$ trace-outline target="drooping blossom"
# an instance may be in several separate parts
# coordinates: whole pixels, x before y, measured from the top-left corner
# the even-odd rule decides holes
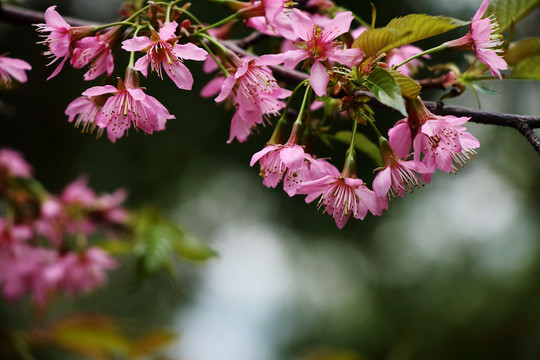
[[[417,174],[420,173],[425,174],[431,172],[422,163],[416,160],[403,160],[396,155],[387,140],[381,144],[381,149],[385,163],[385,167],[376,169],[380,171],[376,176],[373,182],[373,189],[378,196],[385,197],[387,196],[389,200],[398,196],[403,197],[405,192],[411,192],[422,183]]]
[[[273,188],[276,187],[279,182],[283,181],[283,187],[286,193],[290,196],[295,195],[297,189],[303,181],[307,178],[309,170],[308,165],[311,155],[307,154],[302,146],[298,145],[301,133],[301,125],[295,124],[288,141],[284,144],[278,144],[275,142],[280,142],[281,134],[284,130],[285,124],[279,122],[269,143],[261,150],[253,155],[249,165],[252,166],[259,161],[260,168],[260,174],[263,178],[263,185]]]
[[[96,247],[92,247],[79,252],[70,252],[64,255],[56,262],[54,271],[62,274],[58,282],[58,288],[70,296],[75,296],[89,292],[106,283],[107,279],[106,270],[115,269],[119,263],[106,252]]]
[[[484,0],[472,19],[469,32],[464,36],[458,39],[447,42],[443,44],[450,48],[466,49],[474,51],[477,58],[483,63],[488,66],[493,76],[501,77],[500,70],[505,70],[509,67],[506,62],[500,55],[503,51],[502,46],[504,42],[501,34],[497,33],[500,28],[498,21],[493,13],[488,18],[482,18],[484,15],[489,5],[489,0]]]
[[[222,84],[221,91],[215,101],[220,102],[231,96],[234,104],[237,109],[232,119],[229,139],[229,143],[236,139],[241,142],[246,141],[251,132],[252,128],[257,124],[262,124],[264,118],[276,114],[284,107],[284,103],[279,100],[288,97],[292,91],[280,88],[276,80],[272,75],[269,69],[259,66],[256,60],[245,58],[241,60],[235,58],[233,61],[237,67],[229,70],[235,73],[225,79]]]
[[[119,79],[117,87],[110,85],[92,87],[81,94],[84,96],[98,96],[106,94],[113,94],[106,101],[96,119],[96,125],[102,128],[107,128],[108,139],[114,142],[126,132],[131,127],[142,130],[150,135],[155,131],[164,130],[167,120],[175,118],[158,100],[146,94],[138,85],[137,74],[131,69],[126,70],[126,82]]]
[[[105,73],[111,77],[114,69],[114,59],[112,53],[112,48],[123,32],[121,27],[117,27],[102,34],[97,34],[94,36],[89,36],[75,42],[73,53],[70,63],[74,68],[79,69],[84,67],[90,63],[89,69],[84,75],[84,80],[92,80]]]
[[[8,148],[0,148],[0,173],[4,173],[10,176],[15,176],[25,178],[30,178],[32,175],[32,168],[26,161],[23,157],[21,153]]]
[[[164,69],[167,74],[179,89],[191,90],[193,83],[193,78],[191,73],[187,67],[182,63],[184,59],[203,61],[207,58],[208,53],[204,50],[191,43],[183,44],[178,44],[175,34],[178,24],[174,21],[160,28],[159,33],[152,31],[151,38],[145,37],[137,37],[126,40],[122,43],[122,48],[128,51],[145,51],[146,55],[137,60],[134,69],[141,72],[146,78],[149,64],[152,70],[156,72],[160,78],[163,78],[162,69]]]
[[[374,191],[370,190],[362,180],[357,178],[356,173],[356,167],[354,156],[349,156],[348,152],[343,171],[340,173],[335,167],[326,165],[323,169],[328,173],[320,178],[304,182],[300,185],[296,192],[298,194],[307,194],[305,201],[309,203],[320,197],[318,205],[320,207],[324,205],[326,212],[333,217],[339,229],[343,228],[351,215],[355,218],[363,220],[369,211],[375,215],[382,215],[382,211],[388,208],[388,204],[385,198],[377,195]]]
[[[263,0],[253,2],[253,7],[262,7],[262,16],[251,16],[246,21],[246,25],[252,27],[258,31],[267,35],[274,36],[280,36],[290,40],[295,40],[297,37],[293,29],[292,21],[290,14],[293,2],[288,0]]]
[[[96,120],[108,97],[108,95],[101,95],[99,96],[81,96],[72,101],[66,108],[65,113],[68,117],[68,121],[72,123],[75,119],[75,127],[79,127],[82,126],[82,132],[87,132],[91,133],[97,128]],[[98,127],[98,137],[102,135],[103,129]]]
[[[0,85],[4,86],[8,88],[10,87],[13,79],[17,80],[18,82],[23,83],[27,81],[27,76],[25,72],[32,69],[31,65],[25,61],[20,59],[12,58],[6,56],[0,55]]]
[[[369,211],[375,215],[382,215],[382,211],[387,208],[387,204],[385,200],[367,187],[361,179],[349,177],[344,177],[339,174],[337,176],[327,175],[319,179],[302,183],[297,191],[297,194],[307,194],[306,201],[309,203],[320,196],[319,207],[324,206],[327,213],[333,217],[339,229],[343,228],[351,215],[355,218],[363,220]]]
[[[294,68],[297,64],[303,60],[307,60],[306,65],[310,64],[310,83],[314,91],[318,96],[322,96],[326,95],[326,90],[329,80],[329,75],[327,72],[327,67],[331,67],[331,62],[337,62],[350,67],[358,63],[364,54],[361,49],[357,48],[353,49],[344,49],[342,43],[334,41],[338,36],[347,32],[354,17],[351,12],[343,12],[338,14],[333,20],[329,22],[322,28],[318,25],[309,17],[305,14],[297,9],[293,9],[291,16],[293,28],[296,36],[303,41],[296,44],[301,48],[296,50],[291,50],[281,54],[264,55],[259,58],[258,62],[262,65],[274,65],[283,63],[286,68]]]
[[[464,166],[471,156],[476,154],[475,149],[481,145],[474,136],[467,132],[465,127],[461,126],[470,119],[469,117],[441,116],[435,115],[427,109],[420,98],[417,99],[406,99],[408,117],[397,122],[393,128],[389,130],[389,141],[397,155],[403,158],[407,156],[412,142],[414,150],[414,161],[421,161],[429,171],[421,176],[425,182],[430,182],[431,174],[437,168],[448,173],[456,170],[455,164]]]
[[[39,43],[46,45],[49,49],[43,54],[52,59],[48,66],[61,59],[57,67],[47,79],[48,80],[54,77],[60,72],[68,58],[72,55],[74,42],[86,36],[91,35],[92,31],[90,26],[76,27],[71,27],[56,10],[56,5],[50,7],[46,10],[44,15],[45,19],[45,24],[37,24],[37,31],[41,33],[50,33],[42,36],[47,38]]]

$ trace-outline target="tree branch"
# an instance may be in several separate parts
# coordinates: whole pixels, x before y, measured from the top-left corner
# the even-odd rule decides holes
[[[471,117],[470,121],[483,124],[504,126],[513,128],[519,131],[531,144],[540,156],[540,138],[534,133],[533,129],[540,128],[540,117],[511,114],[505,114],[488,111],[484,111],[449,105],[439,102],[432,102],[426,101],[425,104],[430,111],[437,115],[450,115]],[[38,11],[2,4],[0,0],[0,21],[23,25],[31,25],[45,22],[43,13]],[[293,70],[286,69],[280,66],[270,66],[276,79],[294,84],[299,83],[309,77],[305,73]],[[224,45],[231,50],[242,56],[257,57],[241,47],[261,39],[258,35],[254,35],[242,41],[220,40]],[[74,26],[98,25],[98,24],[75,18],[64,17],[65,21]],[[388,108],[382,104],[370,92],[359,92],[370,97],[370,102],[377,107]]]

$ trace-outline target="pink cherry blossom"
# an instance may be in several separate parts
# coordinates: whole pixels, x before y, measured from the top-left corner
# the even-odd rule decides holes
[[[262,33],[273,36],[280,36],[290,40],[295,40],[297,37],[294,32],[291,19],[289,15],[292,2],[284,0],[263,0],[261,1],[255,1],[253,6],[263,6],[263,16],[258,16],[250,17],[246,22],[247,25],[254,28]]]
[[[388,67],[391,68],[392,66],[400,64],[407,59],[422,52],[422,49],[412,45],[406,45],[393,49],[387,52],[386,62]],[[396,69],[406,76],[410,76],[413,71],[417,68],[422,65],[422,61],[419,59],[415,59],[410,61],[404,66]],[[430,57],[429,55],[425,55],[422,57],[429,59]]]
[[[98,96],[106,94],[114,95],[108,98],[96,119],[96,125],[102,128],[107,128],[108,139],[114,142],[123,135],[132,125],[136,130],[140,129],[151,135],[155,131],[165,130],[165,125],[167,120],[175,118],[157,99],[145,94],[143,90],[137,86],[136,74],[132,71],[127,71],[126,80],[125,84],[120,78],[118,81],[118,88],[111,85],[93,87],[83,92],[82,96]]]
[[[66,186],[62,193],[60,197],[61,202],[67,205],[74,205],[84,207],[91,207],[97,199],[95,192],[88,185],[88,180],[85,176],[81,176],[71,183]]]
[[[283,145],[279,144],[268,144],[260,151],[253,155],[250,164],[252,166],[259,161],[264,186],[275,188],[279,182],[283,180],[283,186],[285,191],[289,196],[293,196],[300,185],[307,176],[308,168],[306,163],[311,156],[305,153],[304,148],[292,142]]]
[[[97,214],[99,218],[103,219],[106,223],[113,224],[124,224],[128,219],[128,212],[123,208],[121,206],[127,198],[127,194],[125,190],[120,189],[110,194],[103,194],[98,197],[93,205],[93,210],[94,214]]]
[[[475,148],[480,146],[479,142],[474,136],[467,132],[465,127],[461,126],[471,118],[467,117],[457,117],[449,115],[447,116],[435,116],[425,122],[420,129],[413,142],[414,152],[414,160],[419,161],[421,152],[424,156],[422,162],[427,168],[433,170],[437,168],[446,172],[451,172],[456,170],[455,164],[459,165],[463,167],[471,157],[476,154]],[[429,182],[431,178],[431,172],[423,175],[424,181]]]
[[[70,252],[60,258],[57,263],[55,271],[62,273],[61,279],[59,280],[58,287],[70,296],[75,296],[80,294],[87,293],[104,284],[107,280],[106,270],[114,269],[118,266],[118,262],[114,259],[106,252],[96,247],[91,247],[79,253]]]
[[[43,35],[46,39],[40,43],[48,46],[48,50],[44,54],[44,55],[53,59],[48,65],[50,65],[61,59],[60,63],[47,80],[48,80],[54,77],[60,72],[68,58],[71,56],[73,50],[72,43],[82,38],[91,34],[91,26],[79,27],[72,27],[60,16],[56,10],[56,6],[50,6],[45,12],[45,24],[37,24],[37,31],[41,33],[50,33],[47,35]]]
[[[413,192],[414,188],[419,186],[421,182],[418,177],[417,173],[421,173],[426,174],[432,172],[418,161],[414,160],[405,161],[396,156],[394,152],[389,148],[390,154],[387,153],[384,155],[386,164],[384,168],[376,169],[381,171],[376,176],[373,182],[373,189],[378,196],[385,197],[387,196],[389,200],[398,196],[403,197],[405,192]]]
[[[50,267],[57,261],[57,252],[53,250],[31,246],[26,244],[21,244],[16,253],[12,253],[7,256],[0,255],[0,285],[2,285],[5,298],[12,301],[17,300],[27,294],[31,294],[34,301],[39,305],[45,305],[49,296],[56,288],[58,277],[55,273],[49,271]]]
[[[82,131],[92,133],[96,127],[96,120],[107,99],[107,95],[91,97],[89,96],[82,96],[77,98],[70,103],[64,112],[68,117],[68,121],[72,123],[75,119],[75,127],[78,127],[82,125]],[[102,135],[103,129],[99,127],[98,132],[98,137]]]
[[[412,143],[414,150],[414,161],[420,161],[429,170],[421,175],[424,181],[429,182],[431,178],[431,173],[437,169],[447,172],[451,172],[456,170],[454,163],[463,166],[476,153],[474,149],[480,146],[479,142],[474,136],[467,132],[465,127],[461,126],[470,119],[469,117],[439,116],[432,113],[426,108],[421,99],[406,99],[408,117],[397,122],[395,126],[389,130],[389,142],[396,154],[401,158],[407,157]]]
[[[236,61],[237,68],[231,70],[234,74],[225,79],[222,84],[221,91],[215,101],[220,103],[232,94],[233,102],[237,109],[232,119],[230,132],[229,143],[236,139],[241,142],[246,141],[251,132],[251,129],[257,124],[263,123],[264,118],[276,114],[284,107],[284,103],[278,99],[287,98],[291,93],[291,91],[280,88],[271,73],[267,68],[259,66],[256,61],[249,58],[244,58],[243,60],[237,59]]]
[[[163,78],[162,73],[162,67],[167,74],[180,89],[191,90],[193,83],[193,78],[190,71],[183,63],[183,59],[202,61],[206,59],[208,53],[204,50],[191,43],[181,45],[177,43],[177,38],[175,34],[178,24],[174,21],[160,28],[159,33],[153,31],[151,38],[145,37],[137,37],[123,41],[122,48],[128,51],[146,51],[146,55],[140,58],[136,63],[134,69],[142,73],[146,78],[148,65],[151,65],[151,69],[157,73],[160,78]]]
[[[33,69],[30,64],[23,60],[0,55],[0,85],[3,85],[8,88],[11,86],[12,78],[16,80],[21,83],[27,82],[27,76],[25,71]]]
[[[477,58],[483,63],[488,66],[493,76],[501,78],[500,70],[505,70],[509,67],[506,62],[500,55],[503,51],[502,48],[503,42],[502,35],[498,34],[499,24],[494,14],[482,19],[489,5],[489,0],[484,0],[472,19],[469,32],[464,36],[458,39],[445,43],[446,47],[451,47],[467,49],[474,51]]]
[[[112,53],[112,48],[118,39],[122,34],[122,27],[118,27],[103,34],[97,34],[93,36],[86,37],[76,42],[72,57],[70,62],[74,68],[79,69],[91,63],[89,70],[84,75],[84,80],[93,80],[105,72],[109,77],[112,75],[114,68],[114,59]]]
[[[308,7],[314,8],[320,11],[326,11],[331,9],[335,7],[335,4],[330,0],[308,0],[306,4],[307,8]]]
[[[4,173],[10,176],[15,176],[25,178],[30,178],[32,175],[32,167],[26,162],[21,153],[8,148],[0,148],[0,173]]]
[[[338,228],[343,228],[351,215],[355,218],[360,219],[364,219],[368,211],[375,215],[382,215],[382,211],[386,209],[388,205],[385,198],[379,196],[373,191],[369,189],[361,179],[349,177],[344,177],[340,174],[336,175],[327,175],[319,179],[302,183],[297,191],[298,194],[307,194],[306,201],[309,203],[320,196],[319,207],[324,205],[326,212],[333,217]]]
[[[343,49],[343,45],[340,42],[334,41],[338,36],[347,32],[354,17],[351,12],[343,12],[339,14],[322,28],[318,25],[309,17],[306,14],[294,8],[291,17],[293,28],[296,36],[302,40],[304,40],[297,45],[301,48],[297,50],[291,50],[281,54],[264,55],[259,58],[258,62],[262,65],[274,65],[283,63],[286,68],[292,69],[300,62],[307,59],[311,65],[310,70],[310,83],[314,91],[318,96],[322,96],[326,95],[326,90],[329,80],[329,75],[326,68],[330,66],[330,62],[337,62],[347,66],[352,66],[358,63],[364,55],[361,49]]]

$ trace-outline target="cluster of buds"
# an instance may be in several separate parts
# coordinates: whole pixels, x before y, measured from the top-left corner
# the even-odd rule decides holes
[[[92,240],[99,233],[113,238],[128,222],[128,212],[121,206],[126,197],[125,191],[119,190],[111,194],[96,195],[88,186],[86,178],[79,178],[65,188],[61,194],[57,196],[46,192],[32,176],[32,168],[19,153],[3,147],[0,151],[0,197],[3,203],[3,212],[0,218],[0,287],[5,298],[13,301],[29,294],[38,305],[45,305],[54,294],[61,293],[71,296],[87,293],[104,284],[107,279],[107,271],[118,267],[118,262],[105,251],[94,244]]]
[[[450,49],[472,50],[486,69],[499,78],[507,66],[501,55],[501,37],[494,15],[484,18],[489,2],[485,0],[470,22],[470,29],[465,36],[425,51],[400,40],[410,33],[397,34],[401,29],[389,29],[387,34],[370,42],[377,30],[360,21],[361,26],[351,30],[352,23],[360,18],[336,6],[332,1],[310,0],[302,6],[287,0],[264,0],[256,1],[212,0],[234,11],[232,15],[212,25],[201,24],[188,10],[189,4],[178,8],[177,1],[158,5],[152,2],[132,11],[122,22],[100,26],[71,27],[51,6],[45,13],[45,23],[37,26],[48,48],[45,54],[59,64],[49,78],[56,76],[68,60],[74,68],[90,67],[83,79],[92,80],[103,75],[106,85],[91,87],[65,109],[69,120],[87,131],[107,132],[108,138],[113,142],[127,134],[129,128],[140,129],[149,134],[165,129],[167,121],[174,118],[158,100],[146,94],[139,82],[140,74],[147,78],[149,66],[162,80],[164,72],[180,90],[191,90],[194,80],[183,60],[205,61],[204,71],[218,70],[218,74],[202,91],[201,96],[216,96],[215,102],[227,101],[235,108],[228,141],[246,141],[257,126],[278,117],[274,134],[266,146],[252,157],[251,164],[259,163],[264,186],[275,187],[281,180],[288,195],[306,195],[306,203],[320,197],[320,204],[341,229],[350,217],[362,219],[370,212],[380,216],[388,207],[388,201],[401,196],[423,183],[429,183],[435,171],[453,172],[473,155],[480,142],[463,127],[469,117],[437,116],[429,112],[418,95],[421,90],[409,92],[400,88],[398,82],[420,87],[411,77],[430,53]],[[313,153],[313,141],[318,138],[327,139],[333,123],[328,123],[327,109],[338,102],[337,118],[347,117],[353,126],[342,172]],[[231,34],[231,23],[240,22],[260,33],[283,40],[280,53],[257,56],[234,52],[222,42]],[[369,125],[377,136],[382,160],[370,187],[356,175],[355,137],[359,127]],[[373,97],[407,116],[391,128],[386,139],[374,124],[374,113],[369,102]],[[111,80],[115,65],[115,46],[132,54],[123,79]],[[302,105],[288,140],[284,141],[292,99],[301,89],[305,89]],[[272,70],[279,65],[301,77],[294,90],[285,89],[286,84],[277,80]],[[395,47],[383,42],[393,36],[398,40]],[[316,114],[321,104],[326,109],[322,119]],[[294,71],[300,64],[309,74]],[[452,83],[460,87],[459,79],[454,75]],[[137,51],[144,54],[135,61]],[[395,88],[383,88],[390,82]],[[434,17],[431,21],[444,21]],[[428,31],[430,37],[437,33]]]

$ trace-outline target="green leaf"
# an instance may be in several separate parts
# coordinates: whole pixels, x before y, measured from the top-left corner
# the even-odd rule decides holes
[[[102,315],[85,314],[81,315],[76,315],[61,319],[48,328],[45,332],[50,342],[59,347],[66,349],[90,359],[114,359],[120,354],[126,354],[130,346],[130,341],[122,334],[114,323],[112,319]]]
[[[486,13],[489,14],[495,14],[499,21],[500,28],[499,33],[504,31],[513,24],[516,23],[528,14],[537,6],[540,4],[540,0],[493,0],[490,4]]]
[[[372,159],[378,166],[383,166],[384,162],[378,145],[373,142],[362,133],[356,133],[354,147],[358,150],[362,152]],[[339,131],[334,135],[335,139],[341,142],[346,144],[350,144],[352,135],[352,131]]]
[[[134,342],[129,352],[128,359],[137,359],[143,357],[154,354],[158,350],[169,345],[177,339],[177,335],[169,330],[163,329],[160,329],[145,333],[142,337],[141,337]]]
[[[513,66],[517,64],[523,60],[530,57],[540,55],[540,38],[526,38],[514,43],[511,43],[508,48],[504,55],[504,59],[505,59],[509,66]]]
[[[139,277],[144,279],[148,276],[153,275],[158,271],[165,267],[169,264],[171,251],[172,249],[170,237],[170,232],[165,228],[159,225],[155,225],[140,238],[137,244],[134,248],[134,251],[137,256],[137,270]]]
[[[538,56],[529,57],[524,60],[520,62],[515,66],[513,68],[510,77],[516,79],[540,80],[540,55],[536,55]]]
[[[389,72],[380,68],[376,68],[365,81],[366,86],[381,103],[399,111],[405,116],[407,116],[405,105],[402,97],[400,88],[397,82]]]
[[[422,88],[415,80],[410,77],[405,75],[397,70],[393,70],[389,69],[388,71],[391,76],[395,79],[400,89],[402,95],[409,98],[414,99],[419,95]]]
[[[360,48],[369,56],[385,52],[394,48],[418,41],[427,38],[441,34],[469,23],[454,18],[439,16],[433,16],[422,14],[413,14],[402,17],[392,19],[385,27],[376,29],[370,29],[363,32],[353,43],[353,48]]]
[[[173,249],[178,255],[184,259],[196,262],[203,262],[217,256],[218,254],[215,250],[203,242],[192,236],[185,236],[181,238],[177,238],[173,245]]]

